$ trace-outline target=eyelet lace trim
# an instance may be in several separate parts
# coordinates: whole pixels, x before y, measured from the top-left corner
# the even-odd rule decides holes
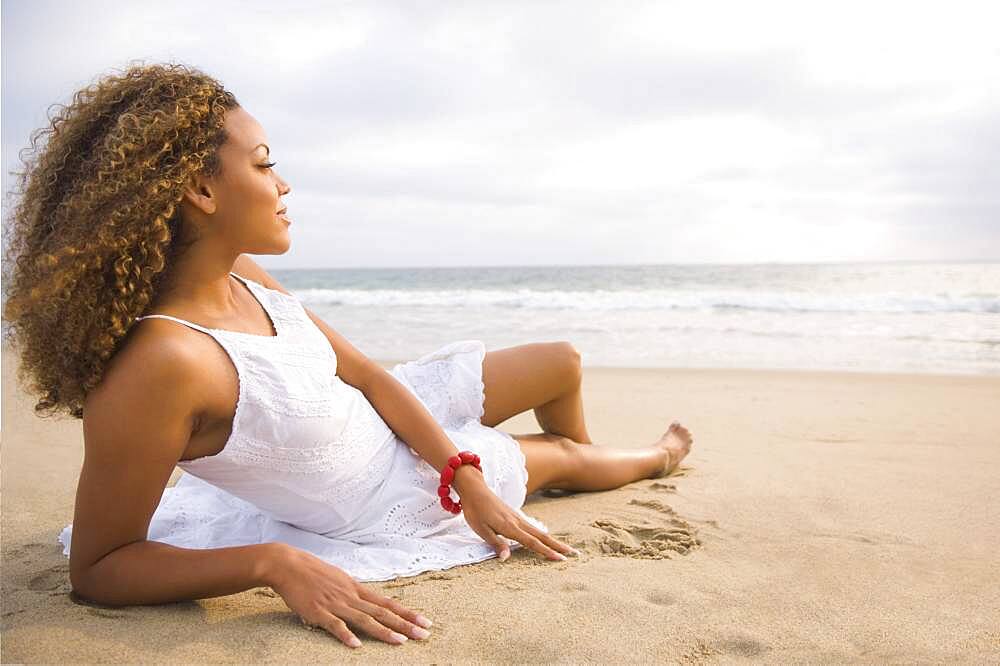
[[[302,490],[302,494],[309,498],[324,504],[335,506],[349,502],[355,502],[362,498],[366,497],[378,486],[385,481],[387,473],[393,462],[395,454],[396,442],[383,442],[365,467],[365,472],[343,479],[338,480],[319,492],[307,488]],[[363,449],[353,449],[348,452],[356,455],[356,451]],[[390,438],[394,439],[390,431]]]
[[[361,409],[355,418],[350,419],[341,433],[333,435],[332,439],[314,446],[281,446],[270,442],[260,441],[238,432],[227,445],[223,451],[233,462],[240,465],[257,467],[272,471],[295,474],[308,474],[331,473],[350,467],[347,463],[358,456],[358,452],[373,451],[385,452],[379,461],[380,469],[392,462],[391,447],[384,444],[395,435],[373,409]],[[369,472],[365,477],[369,478],[374,474]]]
[[[450,359],[450,355],[444,356],[429,355],[421,359],[403,365],[401,371],[408,384],[421,387],[419,393],[411,390],[428,410],[444,426],[451,429],[460,428],[470,417],[461,415],[468,411],[465,407],[471,401],[466,387],[466,383],[456,376],[460,366]],[[484,386],[480,375],[476,382],[476,397],[472,409],[479,412],[474,418],[478,421],[483,415]]]

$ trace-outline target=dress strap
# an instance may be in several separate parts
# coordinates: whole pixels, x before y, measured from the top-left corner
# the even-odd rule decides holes
[[[271,291],[265,286],[249,278],[244,277],[230,271],[232,276],[242,283],[258,303],[267,315],[268,319],[274,321],[269,305],[271,300],[270,295]]]
[[[175,317],[169,315],[155,314],[141,316],[136,318],[137,321],[148,318],[162,318],[174,321],[188,326],[205,333],[212,335],[211,330],[197,324]]]
[[[245,278],[230,271],[229,274],[236,278],[245,285],[255,299],[259,303],[274,327],[277,331],[277,326],[274,322],[274,318],[266,302],[267,298],[267,292],[263,293],[256,288],[258,286],[268,289],[248,278]],[[136,321],[152,317],[172,320],[213,336],[214,337],[213,331],[231,332],[224,329],[210,329],[186,320],[169,315],[155,314],[137,317]],[[278,336],[258,336],[251,334],[257,337],[270,337],[275,338]]]

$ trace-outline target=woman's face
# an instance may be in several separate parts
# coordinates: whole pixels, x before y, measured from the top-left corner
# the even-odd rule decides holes
[[[290,247],[289,220],[278,212],[287,206],[280,198],[292,190],[270,165],[274,163],[269,153],[267,138],[260,124],[244,109],[237,107],[227,112],[225,122],[228,139],[219,149],[222,171],[212,179],[202,178],[184,203],[193,205],[188,212],[201,222],[201,237],[210,236],[231,245],[236,253],[263,254],[283,254]]]

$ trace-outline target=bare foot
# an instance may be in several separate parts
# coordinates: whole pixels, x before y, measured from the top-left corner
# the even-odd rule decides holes
[[[672,473],[683,459],[690,451],[693,441],[691,434],[686,428],[676,421],[670,425],[667,431],[656,444],[666,453],[666,459],[663,469],[651,478],[661,478]]]

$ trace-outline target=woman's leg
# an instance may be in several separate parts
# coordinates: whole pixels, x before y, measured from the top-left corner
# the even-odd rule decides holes
[[[482,424],[493,428],[515,415],[532,409],[544,433],[563,436],[580,443],[591,443],[590,436],[585,426],[581,394],[582,372],[579,352],[568,341],[533,343],[487,352],[483,362],[482,378],[484,385],[484,413],[481,419]]]
[[[688,430],[675,422],[658,441],[649,446],[636,449],[625,449],[603,446],[582,446],[570,439],[546,433],[512,436],[518,441],[525,456],[528,474],[527,493],[549,488],[579,491],[596,491],[613,489],[638,480],[664,475],[674,470],[690,450],[692,439]]]
[[[573,389],[557,398],[534,409],[536,419],[546,434],[559,434],[579,444],[593,444],[585,424],[582,400],[581,383],[578,379]]]

